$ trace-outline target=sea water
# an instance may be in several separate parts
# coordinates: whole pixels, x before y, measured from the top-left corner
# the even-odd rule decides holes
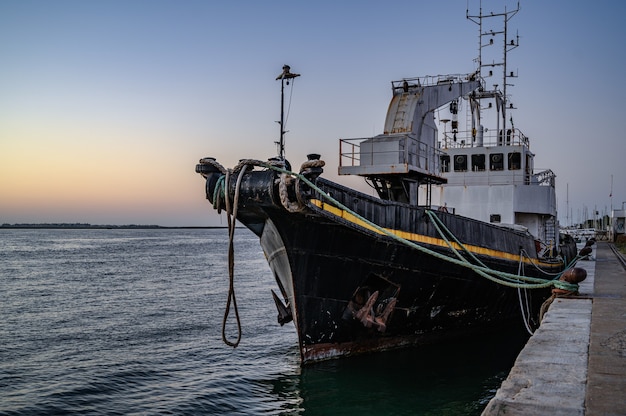
[[[277,288],[256,237],[245,229],[237,229],[235,239],[235,291],[241,319],[242,340],[235,350],[222,342],[221,328],[228,287],[227,252],[228,237],[226,229],[0,229],[0,415],[108,414],[258,415],[479,415],[507,374],[526,337],[515,330],[440,345],[415,348],[330,361],[301,368],[293,323],[280,327],[270,290]],[[226,337],[236,339],[237,331],[232,312],[226,327]]]

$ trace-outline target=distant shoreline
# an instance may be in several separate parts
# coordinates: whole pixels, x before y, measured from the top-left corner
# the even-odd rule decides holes
[[[133,224],[125,225],[95,225],[83,223],[45,223],[41,224],[4,224],[0,225],[0,229],[217,229],[228,228],[225,226],[170,226],[148,225],[137,225]]]

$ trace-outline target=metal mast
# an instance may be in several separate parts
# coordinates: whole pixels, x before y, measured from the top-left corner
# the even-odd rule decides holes
[[[281,115],[279,123],[280,127],[279,154],[279,158],[283,161],[285,158],[285,152],[284,133],[286,132],[284,129],[284,89],[285,83],[289,86],[289,80],[300,76],[300,74],[290,73],[290,65],[283,65],[283,72],[275,80],[281,80]]]
[[[482,3],[478,15],[469,15],[469,9],[466,10],[466,18],[471,21],[479,25],[479,45],[478,68],[481,78],[494,75],[492,69],[486,74],[483,73],[483,68],[501,66],[503,75],[502,96],[501,106],[498,105],[498,98],[496,98],[496,104],[498,111],[502,111],[503,131],[507,131],[507,120],[506,116],[507,108],[513,109],[514,107],[508,102],[507,87],[513,85],[508,82],[508,77],[517,77],[511,72],[507,72],[507,55],[509,51],[519,46],[519,35],[514,39],[508,40],[508,21],[520,11],[519,1],[515,10],[507,11],[505,6],[504,13],[495,13],[483,14],[482,7]],[[494,37],[497,35],[503,35],[503,54],[502,61],[498,62],[494,61],[487,63],[483,62],[483,48],[494,45]],[[483,30],[483,19],[492,17],[503,17],[503,30],[499,31],[489,30]],[[494,84],[494,89],[493,93],[497,96],[497,84]],[[485,37],[490,37],[488,42],[482,42]]]

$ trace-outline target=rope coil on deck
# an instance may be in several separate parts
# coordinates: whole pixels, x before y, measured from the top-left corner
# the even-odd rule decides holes
[[[293,182],[294,187],[299,189],[298,185],[299,181],[291,176],[285,173],[280,173],[279,191],[279,195],[281,203],[285,209],[291,213],[301,212],[305,209],[305,205],[300,202],[298,197],[295,202],[291,201],[288,194],[288,188]],[[296,188],[296,196],[299,194]]]

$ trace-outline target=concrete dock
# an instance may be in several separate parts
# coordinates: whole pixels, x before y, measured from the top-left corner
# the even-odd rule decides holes
[[[585,268],[588,274],[587,279],[580,284],[580,298],[558,298],[553,302],[540,325],[519,355],[511,371],[483,412],[482,416],[503,415],[588,415],[626,415],[626,272],[607,242],[599,242],[594,248],[591,261],[580,261],[577,266]]]

